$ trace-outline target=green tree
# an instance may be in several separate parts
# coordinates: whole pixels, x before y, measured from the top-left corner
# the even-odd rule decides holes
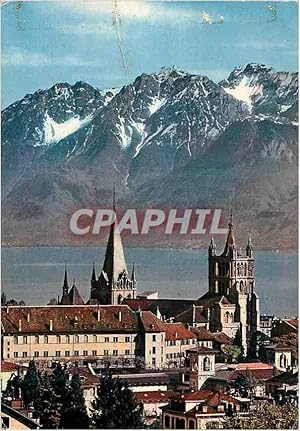
[[[241,373],[234,382],[233,386],[238,389],[242,396],[248,397],[252,395],[253,391],[256,386],[257,382],[252,373],[250,370],[246,370],[246,373]]]
[[[133,393],[128,386],[128,382],[122,380],[118,378],[113,378],[111,374],[109,374],[101,378],[100,384],[97,391],[97,398],[92,404],[92,423],[96,428],[113,429],[135,429],[143,427],[143,410],[142,405],[138,403]]]
[[[39,386],[40,382],[40,377],[36,367],[34,360],[30,361],[28,369],[25,375],[21,385],[23,400],[26,407],[27,407],[35,400]]]
[[[60,401],[60,398],[55,392],[49,378],[47,374],[44,374],[41,378],[38,392],[33,404],[35,411],[35,416],[39,418],[42,429],[59,429],[60,427],[62,405]]]
[[[74,374],[71,381],[70,385],[66,393],[61,420],[60,424],[61,428],[70,429],[84,429],[88,428],[89,424],[89,419],[86,408],[84,396],[79,374]]]
[[[225,355],[229,357],[231,361],[233,360],[237,360],[237,359],[241,354],[241,352],[242,350],[240,346],[228,344],[223,346],[222,350]]]
[[[5,392],[6,397],[10,397],[14,400],[19,399],[21,399],[22,395],[22,386],[23,380],[20,376],[16,376],[14,375],[8,380],[7,385]]]
[[[298,407],[292,404],[286,404],[282,406],[265,403],[261,403],[256,410],[250,412],[248,417],[244,417],[237,415],[228,418],[223,427],[227,429],[298,429]]]

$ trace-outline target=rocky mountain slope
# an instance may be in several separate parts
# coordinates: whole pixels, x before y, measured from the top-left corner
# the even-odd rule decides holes
[[[75,239],[68,234],[68,219],[73,210],[80,207],[100,207],[110,202],[113,183],[116,183],[120,205],[180,207],[215,208],[233,207],[241,234],[245,228],[250,230],[259,247],[293,248],[296,243],[297,181],[297,128],[298,78],[297,73],[279,72],[263,65],[250,64],[243,68],[237,68],[225,79],[218,84],[203,76],[190,74],[174,67],[161,69],[158,73],[140,76],[131,84],[120,89],[98,90],[83,82],[73,84],[57,84],[48,90],[40,90],[5,109],[2,117],[3,239],[5,244],[72,244]],[[177,246],[206,245],[206,239],[170,238],[167,243]],[[151,238],[150,242],[165,245],[167,239]],[[101,239],[93,238],[98,244]]]

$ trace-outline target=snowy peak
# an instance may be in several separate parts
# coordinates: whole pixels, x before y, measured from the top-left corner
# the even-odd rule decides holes
[[[258,114],[260,113],[273,115],[282,113],[289,110],[298,101],[298,73],[278,72],[272,68],[262,64],[250,63],[243,68],[238,66],[232,71],[227,79],[219,83],[227,93],[244,102],[251,112]]]

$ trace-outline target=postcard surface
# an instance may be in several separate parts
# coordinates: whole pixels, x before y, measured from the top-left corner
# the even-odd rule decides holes
[[[275,429],[298,429],[298,2],[250,1],[43,0],[39,1],[1,1],[2,121],[2,193],[1,386],[2,396],[1,415],[2,429]]]

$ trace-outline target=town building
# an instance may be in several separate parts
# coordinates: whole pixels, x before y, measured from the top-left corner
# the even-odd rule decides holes
[[[230,416],[235,413],[243,414],[249,410],[249,402],[244,402],[228,394],[218,391],[202,389],[198,391],[181,394],[177,394],[171,397],[169,403],[161,408],[163,415],[162,419],[163,425],[163,429],[212,429],[221,428],[226,416]]]

